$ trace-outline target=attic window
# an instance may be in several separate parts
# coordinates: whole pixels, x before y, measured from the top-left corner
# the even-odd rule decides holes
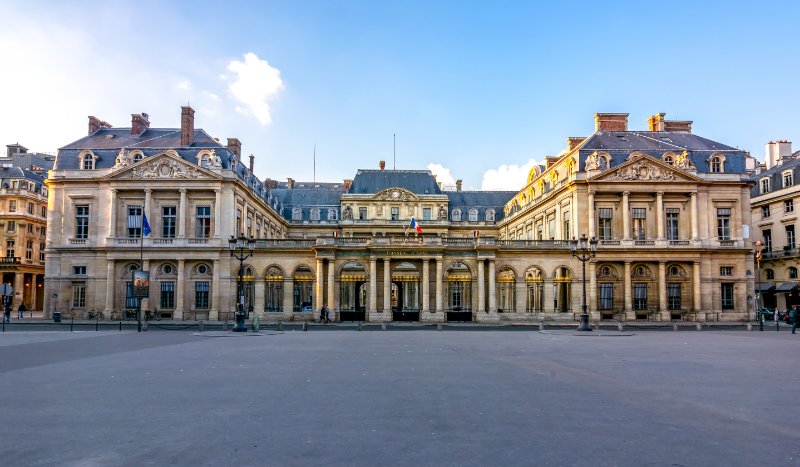
[[[625,135],[617,135],[617,138],[621,141],[628,141]]]
[[[661,141],[669,143],[672,143],[672,140],[670,138],[661,136],[663,137],[660,137]]]

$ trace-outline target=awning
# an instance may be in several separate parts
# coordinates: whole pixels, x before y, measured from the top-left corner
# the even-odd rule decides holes
[[[760,284],[756,284],[756,289],[755,287],[756,292],[764,292],[769,291],[775,289],[775,283],[771,282],[764,282]]]
[[[798,282],[785,282],[787,283],[782,283],[777,286],[776,288],[776,292],[781,292],[785,293],[791,291],[798,286]]]

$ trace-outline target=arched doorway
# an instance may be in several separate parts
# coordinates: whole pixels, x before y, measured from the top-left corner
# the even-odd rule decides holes
[[[446,321],[472,321],[471,297],[472,293],[471,291],[472,279],[471,272],[468,266],[461,262],[454,262],[448,269],[445,274],[445,280],[447,283],[447,298]]]
[[[313,275],[311,269],[305,265],[301,265],[296,268],[293,274],[293,312],[312,312],[313,308],[312,286],[313,280]]]
[[[498,312],[511,313],[516,312],[516,302],[515,298],[516,278],[515,272],[510,267],[504,267],[499,270],[497,274],[497,286]]]
[[[365,267],[360,262],[353,261],[344,264],[340,270],[340,294],[339,309],[341,321],[365,321],[365,316],[367,292],[366,279],[367,281],[367,272]]]
[[[268,268],[265,275],[265,312],[272,313],[278,313],[283,311],[283,307],[282,303],[283,299],[283,286],[284,278],[283,271],[279,266],[273,265]]]
[[[253,310],[254,298],[254,274],[251,266],[245,266],[243,270],[243,275],[241,278],[241,290],[238,289],[239,285],[239,278],[237,275],[237,290],[236,301],[238,301],[240,296],[243,300],[243,305],[245,313],[245,317],[249,318],[250,314]]]
[[[557,313],[566,313],[571,311],[572,295],[572,282],[571,271],[565,267],[559,267],[556,271],[553,287],[554,287],[554,311]]]
[[[527,269],[525,278],[526,284],[526,312],[531,313],[543,313],[544,311],[543,305],[544,283],[544,277],[540,268],[536,267],[531,267]]]
[[[391,299],[391,305],[394,321],[419,321],[420,307],[419,285],[420,275],[419,269],[413,264],[408,262],[402,262],[393,268],[392,274]]]

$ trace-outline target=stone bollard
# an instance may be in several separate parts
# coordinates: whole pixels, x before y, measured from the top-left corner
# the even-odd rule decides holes
[[[227,321],[223,321],[222,326],[222,330],[225,331],[227,330]]]
[[[752,331],[753,326],[751,325],[753,324],[748,322],[747,325],[747,331]]]
[[[198,324],[199,332],[203,332],[204,330],[204,321],[201,320]]]
[[[600,329],[600,323],[598,322],[594,322],[593,324],[592,322],[592,327],[595,331],[599,331]]]
[[[303,321],[302,328],[303,331],[307,331],[308,329],[308,325],[307,321]]]
[[[672,330],[674,331],[678,331],[678,326],[677,322],[673,322],[672,325]]]
[[[539,331],[543,331],[544,329],[544,324],[541,320],[538,324]]]
[[[382,323],[381,325],[381,329],[382,331],[386,331],[387,329],[387,327],[385,323]]]
[[[624,326],[622,322],[619,322],[617,327],[619,332],[623,332],[624,328]]]
[[[357,331],[361,331],[363,330],[362,327],[362,323],[359,321],[357,324]]]
[[[145,321],[142,323],[142,332],[146,332],[148,329],[149,322]]]
[[[278,322],[277,327],[277,329],[280,333],[282,330],[282,322]]]
[[[702,325],[699,321],[697,324],[696,322],[696,327],[697,331],[701,331],[702,329]]]
[[[436,326],[437,331],[442,331],[442,325],[441,323],[437,323],[437,328]]]

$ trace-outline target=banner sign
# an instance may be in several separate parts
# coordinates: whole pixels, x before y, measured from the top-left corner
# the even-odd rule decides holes
[[[148,298],[149,296],[150,280],[148,271],[137,271],[139,270],[133,272],[133,297],[138,298]]]

